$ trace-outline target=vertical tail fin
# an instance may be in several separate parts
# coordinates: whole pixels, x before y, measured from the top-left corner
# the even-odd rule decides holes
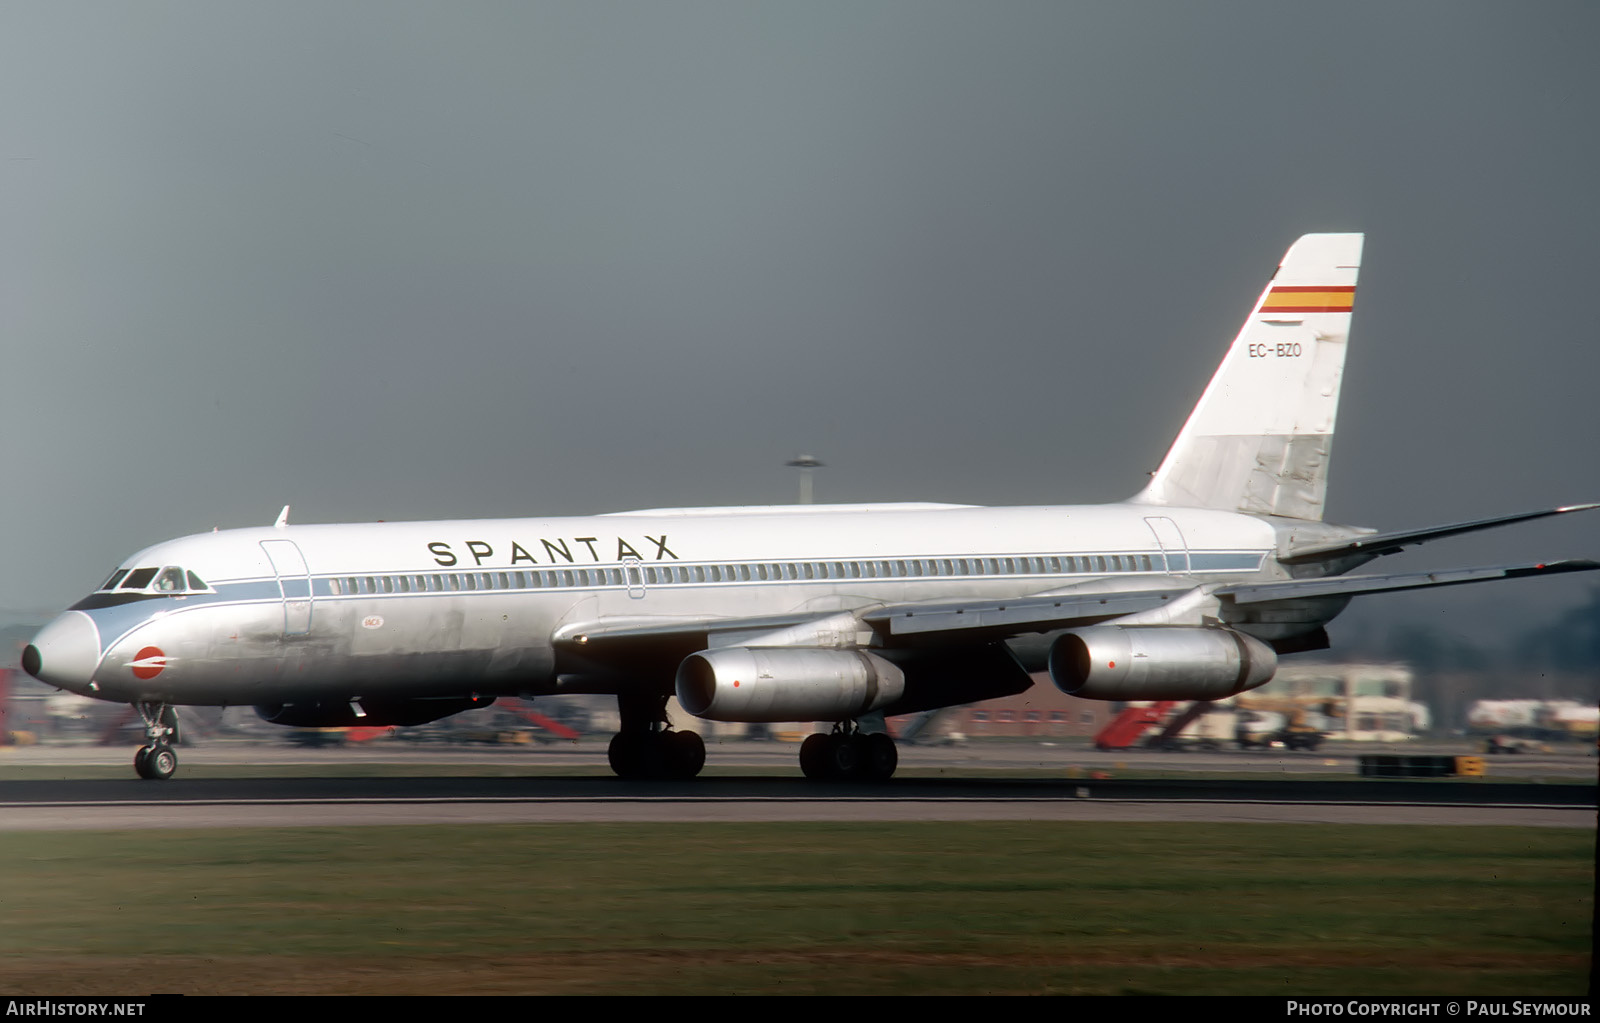
[[[1152,480],[1134,502],[1159,505],[1200,507],[1312,520],[1323,517],[1328,467],[1346,346],[1363,242],[1362,234],[1310,234],[1301,237],[1286,254]]]

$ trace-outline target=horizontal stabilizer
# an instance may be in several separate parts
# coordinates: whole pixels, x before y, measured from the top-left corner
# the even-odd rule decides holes
[[[1351,597],[1363,594],[1396,591],[1506,579],[1596,570],[1600,568],[1600,562],[1589,560],[1566,560],[1555,562],[1515,566],[1472,568],[1406,574],[1351,576],[1223,586],[1214,591],[1220,597],[1229,598],[1239,604],[1257,604],[1283,600],[1323,597]]]
[[[1289,564],[1327,560],[1355,554],[1385,555],[1399,552],[1404,547],[1494,527],[1567,513],[1600,508],[1600,503],[1587,503],[1413,530],[1364,535],[1353,540],[1309,545],[1292,549],[1280,561]]]

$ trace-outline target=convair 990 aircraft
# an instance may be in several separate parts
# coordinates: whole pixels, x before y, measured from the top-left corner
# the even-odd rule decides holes
[[[292,726],[415,725],[490,703],[498,696],[614,693],[622,715],[609,760],[623,778],[693,777],[703,765],[706,747],[695,732],[672,729],[665,710],[673,693],[688,714],[728,722],[835,721],[800,747],[800,767],[812,779],[887,778],[896,769],[897,748],[876,722],[897,715],[1023,692],[1041,667],[1065,693],[1102,700],[1215,700],[1262,685],[1274,676],[1278,655],[1328,647],[1324,625],[1361,594],[1600,568],[1600,562],[1572,561],[1409,574],[1343,574],[1409,545],[1502,524],[1599,506],[1590,504],[1393,533],[1322,522],[1331,441],[1362,245],[1361,234],[1305,235],[1289,249],[1148,487],[1124,504],[1019,508],[902,504],[651,510],[578,518],[291,526],[213,532],[157,544],[127,559],[100,588],[47,625],[24,651],[23,666],[35,678],[70,691],[138,706],[148,729],[134,766],[145,779],[173,774],[172,705],[253,705],[266,720]]]

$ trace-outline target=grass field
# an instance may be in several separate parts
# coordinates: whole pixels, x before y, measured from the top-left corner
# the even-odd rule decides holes
[[[1582,994],[1588,989],[1592,942],[1595,836],[1591,831],[1481,827],[1022,823],[527,825],[182,831],[0,833],[0,993],[378,994],[765,993]]]

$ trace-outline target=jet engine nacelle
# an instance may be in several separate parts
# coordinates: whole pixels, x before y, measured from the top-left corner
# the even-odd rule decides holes
[[[1204,627],[1107,625],[1075,630],[1063,635],[1052,644],[1048,662],[1050,676],[1059,689],[1071,696],[1103,700],[1218,700],[1263,685],[1273,677],[1277,662],[1276,652],[1257,639],[1226,628]]]
[[[678,701],[689,714],[714,720],[747,722],[834,721],[860,716],[898,700],[904,692],[904,672],[880,656],[863,651],[797,648],[732,647],[695,653],[682,662],[675,677]]]
[[[292,727],[320,728],[325,727],[380,727],[417,725],[431,722],[464,711],[488,706],[495,701],[492,697],[405,700],[380,703],[361,701],[362,714],[358,714],[350,702],[330,701],[259,705],[254,708],[258,716],[271,723]]]

